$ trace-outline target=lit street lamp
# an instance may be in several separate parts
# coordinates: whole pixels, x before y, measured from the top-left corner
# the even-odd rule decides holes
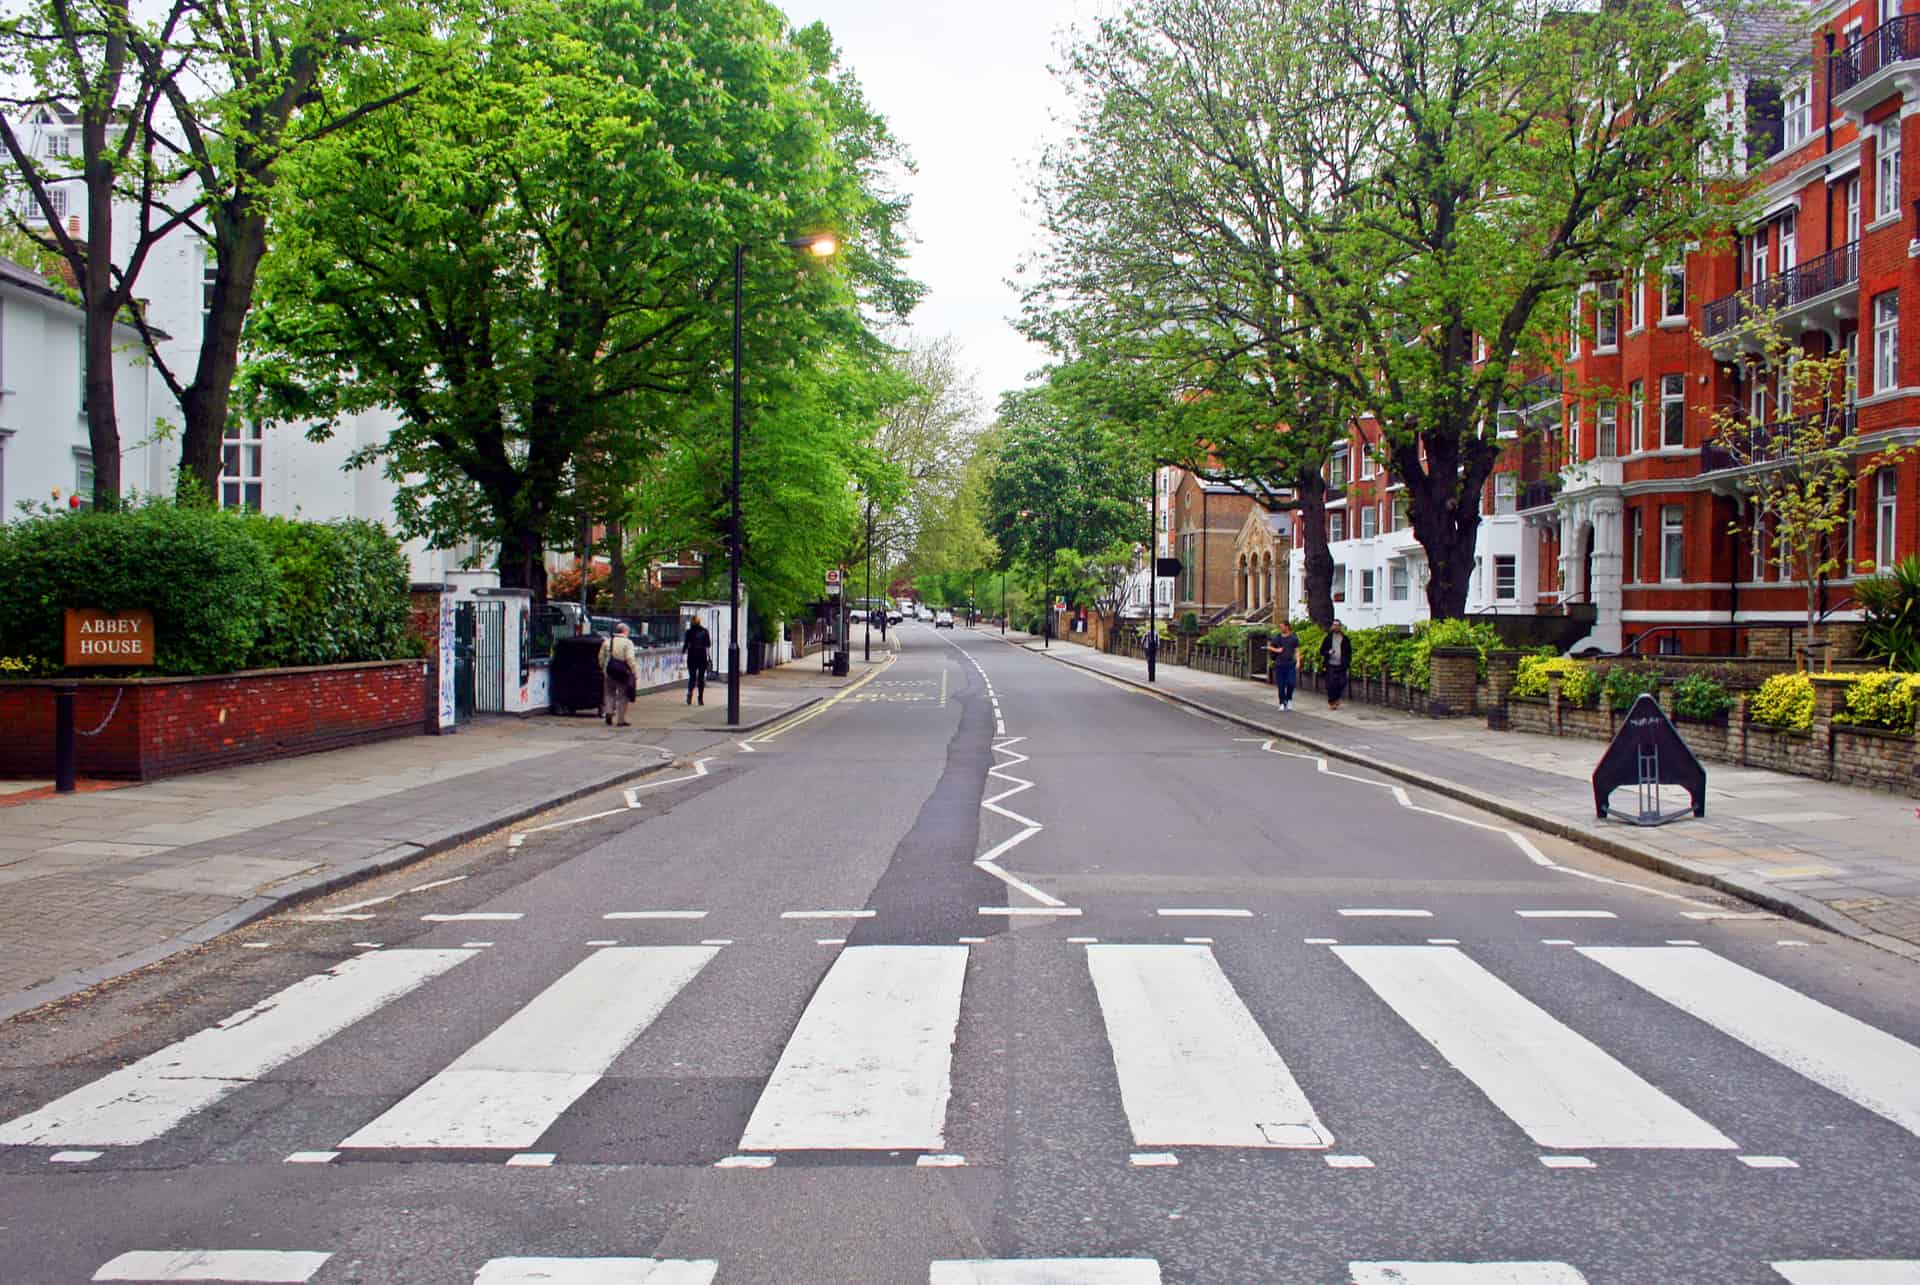
[[[733,325],[731,478],[729,532],[729,627],[726,725],[733,726],[740,722],[740,656],[739,585],[741,558],[740,460],[743,409],[742,396],[742,310],[745,243],[736,243],[733,253]],[[805,249],[818,258],[831,257],[838,249],[837,239],[832,234],[821,233],[784,240],[788,248]]]

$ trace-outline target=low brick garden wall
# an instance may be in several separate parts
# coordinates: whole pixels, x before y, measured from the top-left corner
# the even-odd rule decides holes
[[[1840,723],[1834,715],[1844,706],[1845,680],[1815,674],[1813,678],[1816,700],[1813,727],[1806,731],[1778,728],[1756,723],[1748,717],[1748,698],[1742,693],[1724,721],[1707,723],[1675,718],[1674,725],[1691,750],[1702,760],[1761,768],[1841,783],[1900,792],[1920,797],[1920,736]],[[1551,678],[1546,699],[1510,696],[1488,710],[1489,726],[1524,732],[1606,741],[1612,738],[1624,713],[1614,713],[1603,693],[1598,708],[1582,709],[1560,699],[1560,679]],[[1494,690],[1503,692],[1512,682],[1506,653],[1497,653],[1492,665]],[[1657,699],[1672,718],[1671,685],[1662,683]]]
[[[425,731],[431,710],[424,660],[394,661],[246,672],[218,676],[81,680],[75,702],[79,774],[89,777],[147,780],[217,767],[324,750]],[[45,682],[0,681],[0,777],[51,777],[54,767],[54,696]]]

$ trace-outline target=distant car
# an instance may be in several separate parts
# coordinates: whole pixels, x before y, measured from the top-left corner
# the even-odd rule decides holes
[[[950,629],[954,627],[954,617],[952,611],[943,609],[936,614],[934,624],[936,628],[946,627]]]
[[[848,618],[851,623],[861,623],[866,621],[869,613],[863,608],[852,608],[848,614]]]
[[[890,624],[901,624],[904,618],[900,610],[896,609],[888,609],[887,617]]]

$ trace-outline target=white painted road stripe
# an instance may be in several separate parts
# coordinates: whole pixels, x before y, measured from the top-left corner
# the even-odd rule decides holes
[[[1343,908],[1338,911],[1340,916],[1351,918],[1368,918],[1372,917],[1391,918],[1432,918],[1432,912],[1420,909],[1366,908]]]
[[[307,1282],[332,1255],[319,1252],[244,1250],[238,1251],[184,1250],[126,1252],[104,1264],[91,1278],[95,1281],[205,1281],[294,1284]]]
[[[1664,947],[1584,949],[1580,952],[1642,988],[1826,1088],[1920,1136],[1920,1049],[1702,947]]]
[[[930,1266],[929,1285],[1160,1285],[1161,1276],[1156,1259],[1125,1259],[1061,1258],[1057,1259],[935,1261]]]
[[[594,952],[425,1084],[338,1145],[344,1148],[529,1148],[579,1096],[597,1083],[611,1061],[648,1027],[666,1005],[719,951],[713,946],[603,948]]]
[[[177,1124],[465,960],[473,953],[465,950],[392,950],[353,956],[326,973],[313,975],[206,1029],[82,1087],[39,1110],[0,1125],[0,1145],[128,1146],[156,1139]]]
[[[1773,1262],[1771,1267],[1793,1285],[1920,1285],[1920,1260],[1803,1260]]]
[[[678,920],[701,920],[707,917],[708,912],[703,910],[651,910],[643,911],[613,912],[602,915],[604,920],[661,920],[665,921]]]
[[[1560,1261],[1467,1263],[1449,1262],[1353,1262],[1348,1265],[1353,1285],[1585,1285],[1586,1278],[1571,1266]]]
[[[1251,910],[1240,908],[1161,908],[1156,911],[1159,917],[1177,918],[1198,917],[1239,918],[1252,918]]]
[[[851,909],[843,910],[787,911],[781,914],[782,920],[870,919],[874,917],[877,912],[871,909]]]
[[[1611,920],[1618,918],[1614,912],[1601,910],[1520,910],[1515,912],[1517,916],[1526,919],[1588,919]]]
[[[516,921],[524,918],[524,912],[466,912],[453,914],[429,914],[421,916],[422,922],[437,923]]]
[[[491,1259],[474,1278],[473,1285],[650,1285],[709,1285],[718,1273],[718,1260],[660,1260],[645,1258],[553,1258],[518,1257]]]
[[[1237,995],[1211,951],[1202,945],[1105,945],[1087,946],[1087,957],[1113,1055],[1124,1107],[1137,1146],[1227,1146],[1265,1148],[1324,1148],[1333,1142],[1285,1064]]]
[[[1333,952],[1539,1146],[1549,1148],[1734,1148],[1730,1139],[1487,971],[1456,947],[1415,946],[1334,946]]]
[[[842,950],[814,993],[754,1109],[738,1148],[742,1152],[849,1149],[945,1150],[944,1124],[951,1087],[951,1064],[969,948],[964,946],[861,946]]]

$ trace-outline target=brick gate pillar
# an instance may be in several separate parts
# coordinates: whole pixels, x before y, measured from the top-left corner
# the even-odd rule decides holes
[[[1473,647],[1435,647],[1430,652],[1429,713],[1436,717],[1458,717],[1473,713],[1477,694],[1479,653]]]

